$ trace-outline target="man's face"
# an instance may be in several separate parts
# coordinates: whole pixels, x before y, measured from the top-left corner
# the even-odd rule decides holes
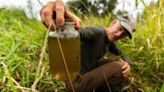
[[[110,37],[112,41],[116,41],[123,38],[127,36],[127,32],[125,30],[120,24],[119,20],[114,20],[112,23],[112,25],[110,29],[110,31],[111,37]]]

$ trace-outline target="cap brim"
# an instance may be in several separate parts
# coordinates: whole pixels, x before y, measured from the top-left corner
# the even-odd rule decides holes
[[[131,33],[133,29],[132,29],[130,25],[125,22],[121,21],[120,22],[121,26],[126,29],[125,32],[126,30],[130,39],[132,38],[132,33]]]

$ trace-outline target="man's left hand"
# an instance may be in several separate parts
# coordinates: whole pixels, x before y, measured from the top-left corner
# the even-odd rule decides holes
[[[130,73],[130,66],[128,62],[124,61],[121,59],[119,60],[123,63],[122,70],[122,74],[124,77],[128,77],[128,76]]]

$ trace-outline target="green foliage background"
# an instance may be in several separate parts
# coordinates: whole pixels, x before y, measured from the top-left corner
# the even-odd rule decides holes
[[[54,80],[48,72],[49,71],[48,60],[48,52],[46,52],[44,61],[41,67],[42,71],[39,73],[39,77],[36,76],[39,62],[39,55],[41,52],[41,48],[43,44],[44,38],[47,30],[40,21],[34,20],[36,19],[31,20],[26,17],[23,10],[17,9],[0,9],[0,92],[8,92],[12,91],[15,92],[20,91],[29,92],[36,91],[45,92],[49,92],[57,90],[60,92],[64,92],[64,88],[61,81]],[[142,16],[138,16],[137,30],[134,35],[132,40],[126,39],[117,42],[120,46],[124,53],[131,57],[132,63],[132,73],[129,78],[129,83],[125,84],[123,90],[131,92],[159,92],[159,91],[163,92],[162,85],[164,86],[164,41],[163,43],[164,35],[164,6],[162,1],[158,4],[152,4],[151,6],[147,6]],[[96,25],[100,25],[105,27],[109,26],[110,22],[111,14],[109,14],[102,18],[91,15],[83,18],[82,26]],[[37,85],[32,86],[35,80],[38,79]]]
[[[115,9],[117,2],[117,0],[75,0],[77,1],[72,1],[68,2],[69,8],[75,13],[79,15],[84,16],[92,14],[92,15],[99,16],[97,15],[101,16],[103,15],[103,16],[109,13],[110,12],[111,12]],[[98,12],[101,11],[101,14]]]

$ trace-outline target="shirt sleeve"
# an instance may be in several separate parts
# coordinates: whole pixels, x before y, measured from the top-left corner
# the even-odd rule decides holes
[[[90,41],[88,42],[92,41],[95,41],[101,37],[101,35],[102,37],[104,33],[103,29],[104,30],[103,28],[94,26],[90,26],[92,27],[87,27],[79,29],[80,37],[82,41],[85,40],[86,41]]]
[[[111,43],[108,48],[108,50],[112,53],[117,56],[121,56],[121,59],[122,57],[124,61],[128,62],[130,66],[132,66],[131,61],[129,57],[125,55],[123,55],[120,49],[115,43]]]

